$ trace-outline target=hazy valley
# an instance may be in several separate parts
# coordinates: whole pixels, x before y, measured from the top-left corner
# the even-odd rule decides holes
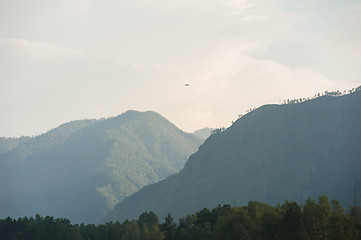
[[[103,219],[105,213],[125,197],[135,192],[144,186],[158,181],[179,171],[184,165],[190,154],[194,153],[204,140],[192,134],[185,133],[157,113],[129,111],[116,117],[107,119],[74,121],[63,125],[37,137],[7,138],[0,138],[0,211],[1,217],[10,217],[33,216],[37,214],[68,218],[77,223],[96,223]]]
[[[243,115],[228,128],[211,129],[205,128],[192,133],[185,133],[159,114],[150,111],[144,112],[128,111],[116,117],[98,120],[86,120],[70,122],[36,137],[0,138],[0,211],[4,219],[0,221],[0,235],[6,239],[15,237],[19,239],[152,239],[157,240],[228,239],[357,239],[361,234],[361,210],[358,206],[357,194],[361,185],[361,87],[347,94],[335,92],[309,99],[292,100],[280,105],[264,105]],[[71,223],[102,223],[75,225]],[[346,212],[343,207],[351,206]]]

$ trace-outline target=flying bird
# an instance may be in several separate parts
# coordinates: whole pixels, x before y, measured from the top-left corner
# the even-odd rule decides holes
[[[188,87],[189,86],[190,86],[187,82],[184,86]]]

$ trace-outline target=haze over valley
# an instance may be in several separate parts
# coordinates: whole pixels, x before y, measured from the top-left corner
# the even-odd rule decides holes
[[[125,197],[135,192],[145,185],[158,181],[179,171],[184,165],[190,154],[194,153],[204,140],[192,134],[183,132],[167,120],[155,112],[144,112],[128,111],[116,117],[100,120],[86,120],[69,122],[37,137],[16,139],[0,138],[0,190],[2,194],[0,201],[0,217],[11,217],[33,216],[37,214],[68,218],[77,223],[96,223],[103,219],[106,213]]]
[[[256,0],[193,0],[171,1],[164,0],[100,1],[93,0],[31,1],[0,0],[0,239],[145,240],[237,240],[241,239],[276,240],[291,239],[306,240],[361,239],[361,4],[359,0],[336,1]]]

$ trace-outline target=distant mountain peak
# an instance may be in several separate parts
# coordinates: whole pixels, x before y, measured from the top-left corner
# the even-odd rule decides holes
[[[141,112],[131,110],[114,117],[97,120],[82,120],[69,122],[38,136],[24,139],[0,139],[0,190],[2,194],[0,200],[0,217],[14,217],[33,216],[37,214],[68,218],[77,223],[94,223],[100,220],[106,212],[126,196],[135,192],[145,185],[153,183],[179,171],[184,165],[189,156],[196,151],[203,140],[192,135],[185,133],[159,114],[151,111]]]
[[[200,129],[193,132],[193,134],[203,139],[207,139],[211,134],[214,129],[212,128],[205,127],[205,128]]]

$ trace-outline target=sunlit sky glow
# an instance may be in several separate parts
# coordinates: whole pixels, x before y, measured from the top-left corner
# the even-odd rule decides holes
[[[301,0],[136,0],[128,1],[64,0],[60,1],[38,0],[27,1],[13,0],[0,0],[0,136],[37,135],[68,121],[79,119],[115,116],[131,109],[141,111],[150,110],[158,112],[182,129],[189,132],[204,127],[226,127],[247,109],[270,103],[277,103],[281,100],[312,96],[316,93],[335,90],[347,90],[361,85],[361,2],[354,0]]]

